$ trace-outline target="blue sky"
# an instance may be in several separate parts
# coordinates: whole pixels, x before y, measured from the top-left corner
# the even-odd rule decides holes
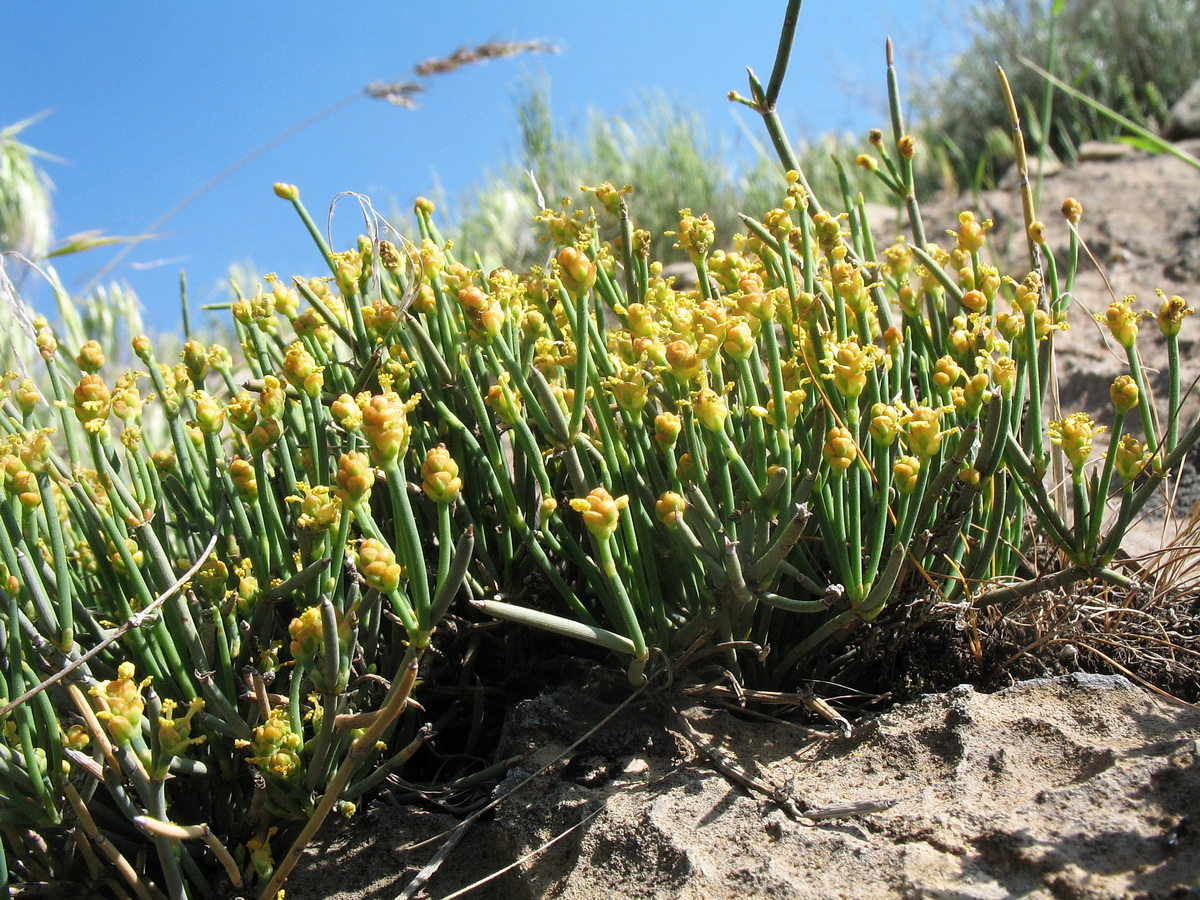
[[[0,127],[50,109],[21,139],[65,161],[45,165],[55,185],[56,237],[97,228],[116,234],[137,234],[229,165],[371,82],[406,79],[417,62],[488,41],[540,39],[561,46],[562,53],[495,61],[432,78],[415,111],[367,99],[356,100],[242,168],[165,224],[157,239],[138,245],[111,274],[136,290],[152,328],[178,327],[178,272],[187,271],[192,308],[227,297],[222,282],[232,262],[249,262],[260,273],[320,274],[320,261],[289,206],[270,191],[274,181],[294,182],[319,222],[334,194],[350,190],[369,194],[380,209],[409,206],[416,196],[442,190],[452,199],[516,148],[513,90],[531,76],[548,77],[556,120],[582,123],[590,109],[630,113],[641,91],[652,88],[705,115],[713,131],[743,142],[725,94],[732,88],[746,93],[745,65],[768,77],[785,2],[611,2],[590,4],[501,0],[411,4],[396,0],[295,0],[285,3],[215,1],[187,4],[113,1],[104,3],[10,3],[5,6],[6,51],[0,56]],[[944,56],[962,41],[933,0],[806,0],[779,108],[794,139],[834,130],[862,131],[885,121],[883,43],[890,33],[902,66]],[[57,264],[67,286],[78,290],[114,253],[102,249]],[[343,243],[352,238],[352,212],[344,206],[345,233],[334,232]]]

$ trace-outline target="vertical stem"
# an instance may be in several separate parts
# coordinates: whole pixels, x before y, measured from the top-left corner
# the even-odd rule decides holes
[[[308,821],[278,866],[272,878],[261,893],[259,900],[274,900],[306,848],[347,788],[353,775],[376,749],[376,742],[403,712],[416,681],[419,661],[426,647],[412,644],[408,648],[382,706],[364,732],[352,741],[347,755],[330,782]]]
[[[997,71],[1012,130],[1012,138],[1022,200],[1027,246],[1032,270],[1039,271],[1041,267],[1038,247],[1033,238],[1030,227],[1036,219],[1036,209],[1033,194],[1028,177],[1028,162],[1020,118],[1015,99],[1008,78],[1002,67],[997,64]]]

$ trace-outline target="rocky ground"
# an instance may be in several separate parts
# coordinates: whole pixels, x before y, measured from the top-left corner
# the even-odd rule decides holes
[[[1200,898],[1200,712],[1113,676],[1060,675],[1018,682],[989,695],[963,686],[859,719],[850,734],[814,738],[806,728],[708,709],[678,695],[652,704],[643,697],[585,738],[615,708],[589,692],[563,688],[520,705],[510,716],[497,757],[517,759],[494,792],[496,808],[468,827],[430,806],[378,805],[347,823],[327,827],[288,884],[288,900],[396,898],[453,834],[456,841],[420,896],[488,898],[829,898]],[[1156,288],[1200,304],[1200,172],[1173,157],[1097,152],[1043,180],[1041,213],[1056,251],[1065,248],[1067,231],[1057,210],[1067,195],[1085,204],[1080,230],[1094,260],[1081,264],[1071,330],[1059,342],[1060,400],[1065,413],[1082,408],[1108,419],[1108,386],[1125,363],[1088,316],[1103,310],[1111,296],[1137,295],[1140,307],[1157,307]],[[925,204],[926,227],[931,237],[955,226],[957,210],[967,207],[996,220],[993,243],[1010,259],[1005,271],[1024,273],[1021,207],[1016,192],[1002,189],[974,198]],[[1141,526],[1128,547],[1141,574],[1161,580],[1147,596],[1163,597],[1161,549],[1173,541],[1196,478],[1188,468],[1181,494]],[[1039,671],[1103,668],[1096,653],[1069,653],[1073,645],[1048,640]],[[860,816],[814,821],[802,814],[832,803],[897,800],[888,808]],[[1198,322],[1184,328],[1185,385],[1197,377]],[[1164,354],[1152,323],[1146,323],[1141,353],[1160,372]],[[1175,683],[1197,683],[1197,657],[1173,659]],[[1155,611],[1200,617],[1194,595]],[[1186,533],[1175,552],[1177,581],[1193,556]],[[1179,145],[1198,155],[1200,140]]]
[[[676,898],[1045,898],[1200,898],[1200,711],[1156,699],[1119,676],[1079,675],[1022,682],[994,694],[983,694],[966,685],[922,698],[856,724],[850,737],[811,738],[791,725],[759,722],[696,706],[681,710],[703,746],[722,748],[735,767],[809,805],[896,800],[885,812],[821,821],[788,815],[786,806],[748,790],[698,759],[697,745],[682,737],[683,726],[665,727],[659,708],[627,710],[576,748],[567,747],[613,709],[569,688],[531,700],[514,710],[501,752],[522,757],[495,793],[509,792],[489,821],[474,824],[425,888],[427,897],[590,900],[603,897]],[[381,806],[352,823],[325,832],[289,885],[288,900],[396,898],[460,824],[456,818],[423,809]]]

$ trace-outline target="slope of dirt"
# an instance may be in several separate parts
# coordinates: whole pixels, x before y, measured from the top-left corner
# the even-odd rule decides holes
[[[698,759],[698,750],[653,712],[627,713],[568,753],[567,747],[612,709],[574,690],[562,689],[516,707],[501,752],[522,756],[497,792],[510,791],[489,823],[475,825],[426,887],[425,897],[444,897],[516,862],[562,834],[562,839],[467,896],[479,898],[836,898],[1183,898],[1200,896],[1200,711],[1159,701],[1120,677],[1077,675],[1025,682],[988,696],[966,686],[920,699],[857,725],[853,736],[814,740],[791,726],[743,720],[729,713],[695,708],[682,711],[693,727],[747,772],[812,806],[887,798],[899,801],[883,812],[816,823],[789,817],[778,803],[749,793]],[[322,836],[288,886],[288,900],[395,898],[445,838],[415,852],[401,849],[456,825],[448,816],[402,807],[381,807]]]

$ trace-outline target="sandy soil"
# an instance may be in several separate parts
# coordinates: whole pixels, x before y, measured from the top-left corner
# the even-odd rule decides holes
[[[1119,677],[1073,675],[1018,683],[991,695],[962,686],[857,722],[852,735],[815,739],[797,726],[764,722],[673,701],[701,741],[684,738],[687,726],[658,704],[633,705],[574,749],[567,749],[614,709],[594,696],[563,688],[522,704],[511,714],[496,758],[519,758],[492,796],[501,798],[493,812],[455,833],[458,842],[419,896],[446,898],[491,875],[495,877],[466,895],[475,898],[961,898],[1200,898],[1200,711],[1161,700]],[[1081,265],[1071,331],[1058,343],[1062,406],[1108,419],[1108,386],[1125,364],[1087,315],[1104,309],[1110,295],[1135,294],[1141,307],[1157,307],[1156,288],[1200,304],[1200,172],[1173,158],[1136,153],[1117,160],[1080,162],[1044,180],[1041,212],[1056,250],[1066,246],[1066,228],[1056,210],[1067,195],[1084,202],[1083,236],[1099,265]],[[393,898],[399,896],[462,820],[425,807],[380,804],[350,821],[327,827],[288,884],[288,900]],[[1022,273],[1024,249],[1019,198],[1010,190],[967,200],[926,203],[924,210],[930,236],[952,228],[962,207],[995,219],[994,244],[1013,261],[1004,271]],[[799,811],[844,801],[899,800],[893,807],[869,815],[816,822],[787,814],[789,796]],[[1159,549],[1173,531],[1162,515],[1141,525],[1130,550]],[[720,749],[738,770],[776,793],[774,799],[722,775],[703,752]],[[1185,384],[1197,376],[1198,323],[1184,331]],[[1141,351],[1151,367],[1163,367],[1162,342],[1148,322]],[[1200,154],[1200,140],[1181,145]]]

